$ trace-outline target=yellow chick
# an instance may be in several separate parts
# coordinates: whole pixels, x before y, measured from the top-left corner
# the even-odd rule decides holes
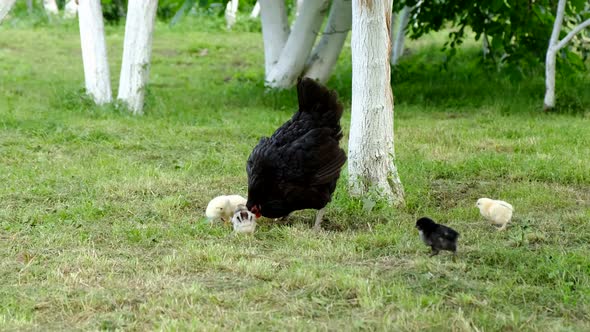
[[[490,221],[495,225],[500,226],[499,230],[504,230],[511,219],[513,213],[513,209],[512,205],[504,201],[499,200],[495,200],[487,198],[481,198],[477,201],[476,205],[479,209],[482,216],[486,219]]]
[[[207,207],[205,212],[206,216],[209,220],[220,219],[225,222],[230,222],[235,210],[241,205],[245,205],[247,201],[245,198],[239,195],[223,195],[214,198],[210,201]]]

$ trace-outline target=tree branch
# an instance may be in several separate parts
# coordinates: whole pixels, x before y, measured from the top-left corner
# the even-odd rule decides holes
[[[587,19],[587,20],[578,25],[563,38],[558,44],[554,45],[556,51],[561,49],[562,48],[578,33],[587,27],[590,26],[590,19]]]

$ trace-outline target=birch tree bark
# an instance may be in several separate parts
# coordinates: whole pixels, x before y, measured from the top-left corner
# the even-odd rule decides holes
[[[149,76],[149,72],[152,44],[153,32],[158,1],[156,0],[129,0],[128,7],[125,34],[124,47],[119,86],[118,99],[126,103],[127,105],[134,114],[139,114],[143,113],[143,107],[146,88]]]
[[[544,111],[552,110],[555,106],[555,86],[556,64],[556,54],[561,49],[578,33],[584,29],[590,26],[590,18],[575,27],[561,40],[559,40],[559,36],[562,27],[565,11],[566,0],[559,0],[556,17],[554,23],[553,30],[550,38],[549,45],[546,55],[546,68],[545,72],[546,76],[546,90],[544,100]]]
[[[0,24],[13,6],[16,0],[0,0]]]
[[[103,18],[100,0],[84,0],[80,2],[79,11],[79,22],[81,45],[85,79],[85,86],[88,94],[92,96],[96,104],[101,104],[111,102],[112,98],[109,70],[104,32]]]
[[[288,22],[286,6],[284,0],[259,0],[261,8],[261,19],[263,36],[265,59],[265,76],[268,77],[272,69],[279,59],[281,52],[285,45],[290,33],[290,30]]]
[[[43,6],[46,12],[49,14],[57,15],[59,11],[58,8],[57,4],[55,0],[43,0]]]
[[[292,30],[282,50],[277,62],[272,67],[270,72],[266,78],[266,84],[271,87],[278,88],[287,88],[293,85],[298,77],[302,72],[307,58],[313,46],[324,17],[328,9],[329,4],[329,0],[304,1],[299,15],[296,19]],[[264,13],[264,3],[262,8]]]
[[[393,98],[390,83],[390,52],[391,48],[390,29],[392,6],[392,0],[352,0],[352,37],[351,41],[352,57],[352,113],[349,143],[348,165],[350,193],[354,196],[362,196],[374,190],[384,198],[396,205],[404,205],[404,191],[394,161]]]
[[[352,19],[351,4],[351,0],[334,0],[331,7],[328,21],[324,30],[322,37],[307,61],[304,72],[304,76],[316,79],[322,82],[327,81],[337,61],[351,26]]]

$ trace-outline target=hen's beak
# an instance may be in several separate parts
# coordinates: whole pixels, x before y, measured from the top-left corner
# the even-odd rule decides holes
[[[260,209],[258,205],[254,205],[251,209],[251,212],[255,214],[256,218],[260,218],[261,216],[261,214]]]

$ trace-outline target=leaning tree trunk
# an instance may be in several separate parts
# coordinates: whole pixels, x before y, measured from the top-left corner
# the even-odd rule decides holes
[[[390,83],[390,23],[392,8],[392,0],[353,0],[352,9],[352,37],[351,41],[352,57],[352,113],[349,146],[348,166],[350,191],[353,196],[361,196],[375,190],[383,197],[396,205],[404,204],[404,191],[394,162],[393,99]]]
[[[590,18],[575,27],[560,41],[559,36],[562,26],[565,10],[566,0],[559,0],[557,12],[552,33],[550,38],[549,45],[546,55],[546,91],[544,99],[544,111],[552,110],[555,106],[555,86],[556,64],[556,54],[561,49],[578,33],[584,29],[590,26]]]
[[[260,13],[261,17],[262,29],[264,45],[265,63],[265,76],[268,77],[272,69],[278,61],[282,51],[289,36],[290,30],[288,22],[286,6],[284,0],[259,0],[261,9]]]
[[[391,58],[391,65],[396,65],[403,54],[404,50],[405,36],[405,31],[408,24],[411,12],[411,7],[404,6],[397,17],[398,21],[398,26],[396,30],[395,38],[393,38],[393,44]]]
[[[251,12],[250,17],[251,18],[257,18],[259,16],[260,12],[260,2],[258,1],[257,0]]]
[[[101,104],[111,102],[112,98],[110,82],[109,70],[104,32],[103,19],[100,0],[81,0],[78,10],[79,14],[79,23],[81,44],[85,78],[85,85],[88,94],[92,96],[96,104]]]
[[[323,34],[319,42],[315,48],[307,62],[303,75],[323,82],[327,81],[337,61],[351,26],[352,17],[351,16],[351,0],[334,0],[331,7],[329,17]]]
[[[149,72],[152,44],[153,32],[158,1],[156,0],[129,0],[125,32],[125,37],[118,96],[118,99],[126,103],[127,105],[134,114],[141,114],[144,102],[145,92],[149,76]]]
[[[13,6],[15,2],[15,0],[0,0],[0,24]]]
[[[305,1],[302,6],[291,31],[278,59],[277,63],[273,65],[271,70],[266,79],[266,85],[275,88],[287,88],[293,85],[305,66],[306,60],[313,46],[329,4],[329,0],[316,0],[312,1]],[[265,4],[262,4],[263,13]]]

